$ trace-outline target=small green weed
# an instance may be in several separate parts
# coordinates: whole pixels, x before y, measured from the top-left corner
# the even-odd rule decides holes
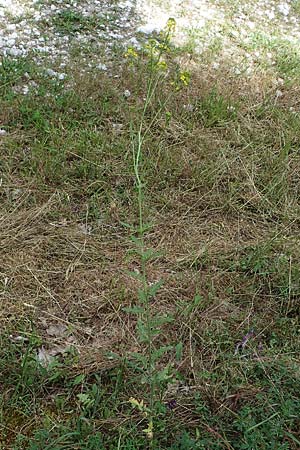
[[[300,15],[300,1],[298,0],[292,0],[291,5],[292,10],[295,11],[296,14]]]
[[[199,118],[205,127],[212,127],[225,126],[236,119],[238,110],[238,106],[220,94],[214,89],[203,98],[199,99],[196,103],[195,112],[196,117]]]
[[[87,17],[75,11],[69,9],[65,9],[67,10],[62,10],[58,13],[52,17],[52,22],[58,32],[64,34],[73,34],[77,32],[87,31],[91,31],[98,27],[102,23],[99,19],[92,17]]]
[[[15,93],[12,89],[16,86],[23,80],[25,74],[31,74],[35,72],[35,68],[33,64],[27,58],[23,58],[19,57],[18,59],[7,57],[3,57],[0,64],[0,92],[4,100],[11,100],[15,97]]]

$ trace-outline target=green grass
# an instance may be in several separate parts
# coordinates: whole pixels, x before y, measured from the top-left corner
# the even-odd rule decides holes
[[[93,30],[100,25],[103,24],[100,20],[93,17],[87,17],[75,11],[69,9],[65,9],[56,14],[52,18],[52,22],[54,26],[59,33],[66,34],[73,34],[77,32],[87,32]]]
[[[285,449],[294,450],[300,447],[299,425],[299,281],[300,265],[299,242],[299,114],[289,110],[297,107],[297,60],[286,46],[277,49],[277,68],[284,80],[284,97],[276,98],[272,71],[249,79],[228,77],[229,69],[224,60],[219,73],[207,66],[207,73],[198,72],[194,58],[190,86],[177,92],[171,82],[178,68],[171,53],[167,58],[171,73],[156,92],[144,118],[149,131],[143,143],[143,157],[139,164],[144,179],[143,194],[147,222],[152,224],[144,243],[160,252],[146,270],[150,282],[165,281],[150,305],[155,315],[172,318],[155,338],[156,347],[171,346],[162,357],[160,370],[169,367],[154,403],[154,449]],[[70,69],[68,83],[51,81],[30,59],[4,60],[0,69],[0,121],[7,133],[1,137],[1,184],[0,283],[2,306],[0,352],[0,428],[2,449],[143,449],[151,446],[144,432],[148,419],[128,402],[130,397],[147,402],[149,394],[141,368],[132,355],[145,356],[136,331],[136,317],[126,313],[138,302],[137,283],[126,271],[138,272],[138,259],[130,241],[131,232],[124,224],[137,225],[136,187],[132,161],[132,127],[139,123],[148,72],[147,60],[141,56],[134,66],[124,65],[120,79],[94,73],[85,76]],[[71,15],[60,17],[56,25],[69,34],[89,24]],[[36,358],[42,346],[48,351],[61,348],[46,368]],[[27,82],[26,73],[39,85],[24,96],[14,88]],[[50,334],[50,326],[64,323],[66,330],[61,334]],[[240,345],[252,329],[244,349]],[[124,90],[129,88],[131,96],[125,99]]]
[[[300,14],[300,4],[299,0],[293,0],[291,5],[293,12],[294,10],[296,14]]]
[[[259,50],[264,55],[262,58],[262,64],[278,73],[278,75],[288,80],[291,79],[295,81],[298,77],[300,63],[299,50],[299,46],[295,40],[291,42],[280,35],[276,35],[275,30],[272,36],[268,32],[256,31],[249,34],[246,42],[242,43],[246,50]],[[272,55],[274,62],[270,68],[270,62],[264,61],[264,57],[268,52]]]

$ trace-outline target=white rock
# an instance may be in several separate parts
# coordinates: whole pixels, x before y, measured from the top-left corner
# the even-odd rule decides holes
[[[57,72],[55,72],[55,71],[51,69],[47,69],[46,72],[46,74],[50,76],[51,77],[55,77],[57,76]]]
[[[107,66],[105,65],[106,64],[100,63],[95,67],[100,70],[105,71],[107,70]]]
[[[67,331],[67,326],[64,324],[58,323],[60,324],[53,324],[49,326],[46,331],[48,335],[56,337],[61,337],[65,335]]]
[[[285,16],[289,15],[290,10],[290,6],[286,3],[283,3],[278,5],[278,10]]]
[[[37,361],[44,367],[46,367],[53,361],[53,357],[42,345],[42,347],[38,349],[36,357]]]
[[[269,20],[273,20],[275,18],[275,14],[273,10],[269,11],[267,11],[266,14]]]
[[[13,47],[9,49],[8,48],[7,53],[10,57],[11,56],[15,57],[20,56],[23,54],[22,50],[15,47]]]

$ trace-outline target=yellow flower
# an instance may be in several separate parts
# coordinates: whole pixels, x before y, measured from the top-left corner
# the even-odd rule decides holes
[[[127,50],[126,54],[125,52],[125,57],[137,58],[138,56],[138,55],[134,48],[130,47]]]
[[[172,32],[175,31],[176,23],[175,19],[173,18],[169,18],[167,22],[167,30],[171,32],[172,30]]]
[[[190,81],[190,73],[186,71],[182,72],[180,72],[178,73],[175,81],[171,82],[171,85],[175,87],[176,91],[178,91],[185,87],[189,85]]]
[[[166,51],[170,50],[169,46],[165,43],[160,43],[158,46],[159,50]]]
[[[157,64],[157,68],[164,71],[167,70],[167,66],[168,67],[166,62],[164,61],[159,61]]]
[[[179,78],[180,82],[185,86],[188,86],[190,81],[190,74],[187,72],[182,72],[181,74],[180,72]]]

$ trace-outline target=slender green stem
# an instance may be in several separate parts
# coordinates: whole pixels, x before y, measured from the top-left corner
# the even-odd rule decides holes
[[[142,256],[143,255],[146,249],[144,239],[144,222],[143,205],[144,201],[143,196],[143,185],[140,176],[141,150],[144,138],[142,132],[145,113],[151,98],[152,89],[152,79],[150,79],[147,95],[141,120],[138,135],[137,152],[135,162],[135,170],[137,183],[138,193],[139,226],[139,237],[141,245]],[[145,317],[148,340],[147,344],[148,364],[147,373],[148,371],[148,378],[150,385],[150,391],[149,408],[152,414],[153,407],[154,389],[152,371],[152,350],[151,327],[150,308],[148,295],[148,291],[146,267],[146,260],[142,257],[141,260],[141,267],[143,283],[143,290],[145,298]]]
[[[144,322],[147,339],[146,338],[147,366],[147,377],[150,391],[149,396],[149,413],[148,415],[149,423],[152,423],[154,411],[155,392],[154,359],[153,348],[152,315],[147,277],[147,259],[144,255],[146,254],[145,233],[144,210],[144,185],[141,173],[141,168],[143,153],[142,153],[144,141],[149,132],[166,102],[159,108],[159,110],[151,120],[150,124],[145,127],[145,121],[146,113],[155,93],[161,78],[157,70],[157,66],[161,58],[163,49],[156,55],[153,47],[151,47],[150,60],[150,76],[147,85],[147,90],[142,112],[136,133],[132,129],[132,147],[134,171],[137,191],[138,213],[138,232],[140,256],[141,259],[140,264],[142,279],[143,303],[143,311],[140,319]]]
[[[133,142],[134,171],[135,175],[137,188],[139,225],[138,230],[141,254],[142,256],[146,250],[144,236],[145,232],[144,221],[144,209],[143,211],[144,201],[143,182],[141,178],[140,171],[142,156],[142,148],[144,140],[149,128],[144,132],[144,126],[145,114],[154,94],[158,81],[154,79],[154,71],[152,66],[153,62],[153,58],[151,58],[151,73],[147,88],[147,93],[140,121],[136,138]],[[149,404],[150,415],[149,420],[152,421],[155,390],[155,384],[153,374],[153,354],[151,330],[151,311],[148,290],[146,263],[145,258],[141,257],[142,288],[145,300],[144,309],[144,317],[147,335],[147,357],[148,361],[147,374],[150,389]]]

